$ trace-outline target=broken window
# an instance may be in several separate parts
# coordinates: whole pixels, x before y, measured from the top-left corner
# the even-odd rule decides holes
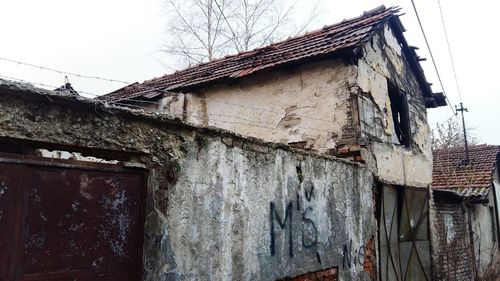
[[[392,116],[393,124],[393,142],[397,144],[403,145],[408,148],[410,147],[411,143],[411,134],[409,118],[409,113],[407,97],[406,93],[405,93],[390,83],[388,83],[389,98],[390,98]]]

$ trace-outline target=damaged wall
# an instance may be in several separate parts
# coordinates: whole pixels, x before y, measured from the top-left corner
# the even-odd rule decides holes
[[[144,249],[144,280],[274,280],[319,270],[338,267],[339,280],[368,280],[375,275],[375,244],[376,226],[372,196],[373,179],[369,170],[362,165],[341,160],[283,148],[230,134],[224,131],[196,128],[161,116],[107,107],[96,102],[8,84],[0,83],[0,140],[9,144],[51,150],[58,149],[109,160],[119,160],[121,165],[147,168],[149,172]]]
[[[386,183],[419,187],[426,187],[432,180],[432,159],[429,127],[427,123],[425,101],[422,90],[401,46],[390,27],[386,25],[374,34],[371,40],[365,43],[358,59],[354,58],[354,63],[339,59],[311,63],[284,70],[263,73],[228,83],[220,83],[203,87],[194,93],[169,96],[162,100],[164,112],[196,124],[219,127],[245,135],[304,148],[309,148],[322,152],[345,153],[362,155],[361,159],[369,164],[380,179]],[[393,116],[393,108],[407,108],[409,141],[406,146],[399,140]],[[403,100],[398,104],[390,98],[391,87],[402,94]]]
[[[472,245],[469,220],[469,215],[466,208],[460,203],[454,202],[447,202],[447,199],[435,200],[436,196],[436,192],[434,192],[434,200],[431,200],[431,214],[430,219],[431,225],[432,241],[433,275],[435,280],[475,280],[475,267],[473,253],[474,250]]]
[[[334,150],[339,144],[352,142],[353,124],[351,109],[351,87],[355,84],[356,74],[356,68],[339,59],[335,59],[298,66],[285,70],[260,73],[248,78],[228,83],[221,83],[204,87],[195,93],[185,94],[179,94],[177,100],[185,99],[185,104],[178,104],[174,106],[162,107],[164,112],[179,117],[183,114],[187,121],[195,124],[212,126],[226,129],[247,136],[257,137],[266,141],[277,142],[303,148],[310,148],[323,152]],[[169,102],[161,102],[170,104],[171,97],[165,97]]]
[[[382,181],[389,183],[409,186],[424,187],[432,182],[432,158],[429,125],[427,124],[426,109],[422,91],[399,43],[390,27],[386,26],[373,36],[372,40],[363,47],[363,55],[358,61],[358,73],[357,78],[360,126],[362,133],[362,139],[359,143],[367,145],[362,152],[364,158],[375,167],[377,175]],[[411,133],[410,148],[407,148],[399,142],[395,129],[389,94],[390,84],[406,97],[408,105],[409,125]]]

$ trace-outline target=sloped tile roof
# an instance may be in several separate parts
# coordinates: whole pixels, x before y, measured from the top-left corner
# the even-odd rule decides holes
[[[490,145],[479,145],[469,146],[469,154],[470,162],[466,163],[465,149],[463,147],[434,150],[433,155],[434,162],[432,188],[436,189],[451,189],[462,195],[467,196],[486,195],[492,183],[493,176],[493,172],[496,166],[497,157],[500,152],[500,146]]]
[[[132,84],[101,97],[102,100],[112,101],[142,97],[156,90],[174,91],[208,84],[217,81],[229,79],[235,79],[250,75],[257,72],[276,68],[280,66],[306,61],[313,58],[325,57],[355,48],[370,39],[371,35],[384,23],[398,13],[399,8],[386,8],[382,6],[369,12],[365,12],[362,16],[337,23],[312,32],[261,48],[201,64],[173,73],[139,83]]]

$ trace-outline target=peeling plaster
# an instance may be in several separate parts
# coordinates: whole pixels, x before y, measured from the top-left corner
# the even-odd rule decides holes
[[[432,182],[432,157],[430,141],[430,133],[426,118],[426,111],[422,95],[415,77],[406,61],[398,41],[387,25],[382,31],[374,35],[371,41],[364,46],[363,55],[358,61],[358,73],[357,80],[361,95],[358,99],[360,107],[361,128],[365,138],[371,140],[369,147],[363,153],[365,159],[374,169],[377,175],[382,181],[393,184],[424,187]],[[388,81],[395,85],[407,95],[410,117],[410,126],[412,134],[411,149],[407,149],[397,144],[397,137],[394,131],[394,126],[388,92]]]

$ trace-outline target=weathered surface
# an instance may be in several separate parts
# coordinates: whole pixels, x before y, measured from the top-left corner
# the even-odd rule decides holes
[[[262,155],[235,148],[229,148],[219,142],[212,142],[205,148],[188,150],[187,156],[179,162],[184,167],[175,186],[168,190],[167,197],[172,198],[165,211],[170,230],[169,235],[163,238],[170,241],[171,253],[164,253],[175,257],[176,267],[171,269],[188,280],[195,279],[200,276],[210,276],[205,280],[272,280],[286,276],[292,276],[330,266],[341,266],[340,275],[346,280],[354,280],[368,277],[363,271],[364,246],[374,233],[373,208],[365,202],[371,202],[372,179],[365,169],[343,163],[310,157],[305,157],[299,162],[293,154],[281,150]]]
[[[0,140],[29,147],[75,151],[87,156],[120,160],[122,165],[145,167],[149,171],[144,249],[144,280],[272,280],[338,266],[340,280],[368,280],[371,276],[365,271],[373,271],[376,226],[372,196],[373,177],[369,170],[362,165],[290,149],[240,137],[223,131],[197,128],[162,117],[112,108],[90,101],[54,95],[48,92],[0,84]]]
[[[439,280],[473,280],[475,275],[475,267],[473,253],[473,247],[471,244],[471,237],[470,228],[467,211],[461,204],[452,203],[436,202],[431,201],[431,226],[433,230],[433,271],[434,279]]]
[[[363,158],[382,181],[392,184],[420,187],[425,187],[431,182],[432,162],[429,127],[427,122],[424,92],[393,30],[386,24],[361,48],[359,58],[343,59],[333,59],[310,63],[284,70],[262,73],[230,83],[217,83],[203,87],[194,92],[185,94],[175,94],[164,98],[158,103],[170,105],[158,107],[160,111],[195,124],[212,126],[222,128],[244,135],[322,152],[337,153],[347,146],[360,145]],[[395,129],[389,93],[389,83],[405,94],[408,110],[411,143],[406,147],[399,142]]]
[[[201,125],[207,125],[226,129],[246,136],[257,137],[267,141],[288,144],[297,144],[304,148],[309,148],[323,152],[335,149],[338,144],[349,142],[353,125],[352,114],[350,114],[351,102],[351,87],[355,84],[356,68],[339,59],[314,63],[310,63],[287,70],[260,73],[248,78],[229,84],[221,83],[205,87],[194,93],[178,94],[175,99],[183,102],[172,103],[173,96],[165,97],[159,102],[170,106],[159,106],[159,110],[172,116],[185,117],[188,122]]]
[[[425,104],[421,88],[393,32],[388,26],[384,26],[363,49],[363,55],[357,62],[358,69],[357,82],[359,89],[358,97],[362,138],[361,142],[369,144],[363,153],[365,158],[375,170],[378,177],[384,182],[408,186],[425,187],[432,182],[432,158],[429,129],[427,122]],[[390,83],[405,93],[407,98],[411,132],[411,148],[406,148],[398,143],[391,111],[391,103],[388,93]]]

